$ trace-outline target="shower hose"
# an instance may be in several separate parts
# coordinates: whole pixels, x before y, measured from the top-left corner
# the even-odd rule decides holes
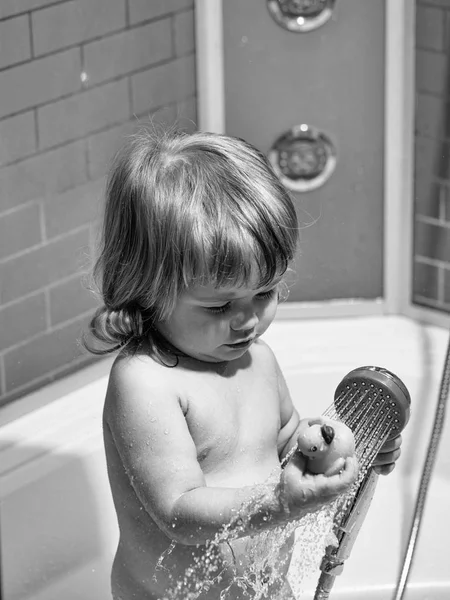
[[[405,592],[409,574],[412,564],[417,541],[422,520],[430,481],[444,425],[446,408],[449,394],[450,384],[450,340],[449,338],[441,380],[440,384],[440,388],[433,426],[419,486],[412,523],[407,546],[404,556],[402,569],[397,584],[394,600],[402,600]]]

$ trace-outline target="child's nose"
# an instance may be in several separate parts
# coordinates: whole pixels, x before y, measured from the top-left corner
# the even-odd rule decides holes
[[[234,314],[230,322],[231,329],[235,331],[249,330],[250,331],[255,328],[259,321],[257,313],[251,308],[245,310],[241,310]]]

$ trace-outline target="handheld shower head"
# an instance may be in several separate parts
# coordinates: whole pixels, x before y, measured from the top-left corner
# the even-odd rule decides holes
[[[352,491],[337,510],[334,521],[334,527],[339,547],[328,546],[321,564],[321,573],[315,595],[315,600],[328,600],[335,577],[342,572],[344,563],[349,556],[354,543],[366,515],[375,491],[378,475],[370,468],[373,460],[385,442],[396,437],[404,428],[410,418],[410,395],[404,383],[393,373],[384,368],[372,366],[363,366],[355,369],[348,373],[337,386],[333,404],[325,411],[326,416],[341,420],[352,430],[355,437],[355,445],[360,467],[359,477]]]
[[[408,390],[398,376],[384,368],[372,366],[363,366],[353,370],[346,375],[336,388],[334,405],[336,412],[340,419],[356,432],[363,428],[365,429],[376,424],[384,423],[385,435],[385,440],[394,438],[401,432],[409,420],[411,399]]]

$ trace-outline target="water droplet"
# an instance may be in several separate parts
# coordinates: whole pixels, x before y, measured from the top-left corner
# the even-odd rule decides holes
[[[167,429],[165,429],[164,432],[165,435],[168,435],[169,434],[169,430]]]

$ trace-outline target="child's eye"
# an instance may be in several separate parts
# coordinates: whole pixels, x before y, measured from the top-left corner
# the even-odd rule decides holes
[[[216,306],[204,307],[208,312],[215,314],[221,314],[227,312],[231,306],[231,302],[227,302],[226,304],[220,306]],[[256,294],[256,298],[260,300],[264,300],[272,298],[277,292],[277,286],[267,291]]]
[[[267,299],[272,298],[275,294],[277,290],[277,287],[275,287],[267,291],[259,293],[257,296],[260,299]]]
[[[227,301],[227,303],[221,306],[218,306],[204,307],[207,311],[212,313],[214,314],[218,314],[225,313],[230,307],[231,303]]]

